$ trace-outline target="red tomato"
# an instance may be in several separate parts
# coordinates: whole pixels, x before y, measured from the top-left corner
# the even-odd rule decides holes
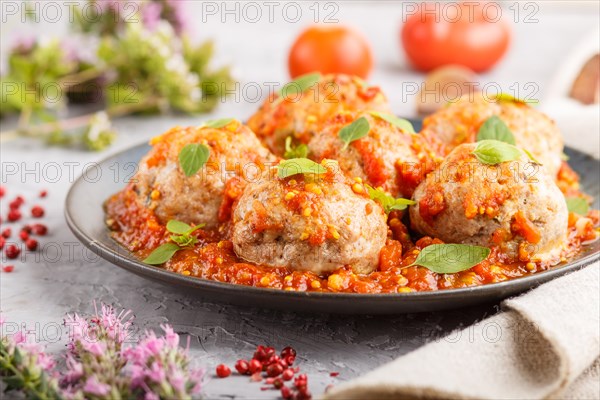
[[[322,26],[313,26],[304,31],[296,40],[291,48],[289,56],[289,71],[292,78],[311,72],[318,71],[324,74],[331,73],[340,73],[359,76],[363,79],[367,77],[372,68],[372,57],[369,44],[361,34],[347,27],[341,26],[326,27]]]
[[[401,29],[401,40],[408,58],[415,68],[424,71],[429,71],[444,65],[455,64],[467,67],[477,72],[485,71],[497,63],[507,50],[510,40],[510,27],[501,16],[503,12],[497,4],[486,2],[470,2],[466,3],[430,3],[421,5],[419,12],[409,17]]]

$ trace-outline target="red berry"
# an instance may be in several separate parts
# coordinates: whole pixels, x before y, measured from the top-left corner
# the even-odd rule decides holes
[[[5,248],[5,253],[8,259],[14,259],[18,257],[21,251],[20,248],[13,244],[10,245]]]
[[[19,210],[15,208],[10,210],[7,216],[7,220],[11,222],[13,222],[18,221],[21,217],[22,216],[20,211]]]
[[[0,249],[2,249],[4,247],[6,240],[3,236],[0,236]]]
[[[289,387],[285,386],[284,385],[281,389],[281,396],[282,398],[287,400],[292,398],[292,391]]]
[[[285,359],[286,358],[291,355],[291,356],[296,357],[296,350],[289,346],[287,347],[285,347],[281,352],[281,358]]]
[[[10,238],[10,237],[12,233],[11,229],[9,228],[7,228],[3,230],[1,236],[2,234],[2,237],[6,238]]]
[[[239,373],[243,375],[248,373],[249,371],[249,363],[245,360],[238,360],[235,365],[235,368],[238,372]]]
[[[31,233],[32,229],[30,225],[24,225],[21,229],[22,232]]]
[[[40,191],[39,197],[41,198],[45,198],[46,197],[48,193],[47,190],[44,190]]]
[[[281,365],[277,364],[272,364],[267,367],[266,372],[269,377],[274,377],[278,376],[283,372],[283,368]]]
[[[256,350],[253,356],[253,358],[260,361],[264,361],[268,359],[268,357],[264,346],[260,345],[258,345]]]
[[[280,357],[275,355],[271,356],[270,356],[266,363],[268,365],[279,363],[280,359]]]
[[[29,239],[29,235],[26,231],[22,231],[19,233],[19,237],[22,239],[20,240],[27,241],[25,240]]]
[[[297,388],[306,386],[307,384],[307,376],[304,374],[299,374],[294,380],[294,384]]]
[[[3,197],[5,195],[6,191],[5,187],[4,186],[0,186],[0,197]]]
[[[288,365],[289,366],[293,365],[295,361],[295,356],[291,355],[290,355],[286,357],[285,360]]]
[[[312,397],[312,395],[308,389],[309,388],[304,387],[299,389],[298,390],[298,394],[297,399],[300,400],[310,400]]]
[[[33,251],[37,249],[38,245],[38,244],[37,240],[33,239],[29,238],[31,239],[26,240],[25,244],[28,250]]]
[[[249,364],[249,370],[251,374],[262,371],[262,364],[259,360],[255,359],[252,359]]]
[[[267,359],[272,357],[275,356],[276,352],[274,348],[272,347],[266,347],[265,350],[267,357]]]
[[[31,232],[34,234],[42,236],[46,235],[48,230],[46,226],[42,224],[34,224],[31,228]]]
[[[223,364],[219,364],[216,368],[216,373],[219,378],[225,378],[229,376],[230,376],[231,372],[230,368],[227,366]]]
[[[8,273],[12,272],[14,270],[14,266],[12,265],[2,266],[2,271]]]
[[[279,389],[283,387],[283,380],[279,378],[278,378],[274,380],[273,385],[276,389]]]
[[[41,206],[37,205],[33,207],[32,206],[31,213],[32,217],[36,218],[40,218],[44,216],[44,210]]]
[[[338,372],[330,372],[330,376],[332,377],[336,377],[339,376],[340,373]]]
[[[294,375],[294,371],[292,369],[288,368],[283,371],[282,376],[283,380],[288,381],[292,379]]]

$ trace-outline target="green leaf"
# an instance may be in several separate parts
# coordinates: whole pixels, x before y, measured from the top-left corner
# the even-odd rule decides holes
[[[299,77],[295,80],[288,83],[283,86],[278,93],[281,97],[302,93],[317,83],[321,78],[321,73],[309,73]]]
[[[530,100],[526,100],[517,98],[514,96],[510,94],[504,93],[499,93],[495,95],[492,97],[498,101],[510,102],[514,102],[526,104],[534,104],[539,102],[540,101],[534,99]]]
[[[504,162],[518,160],[522,155],[521,150],[513,145],[503,142],[495,140],[483,140],[478,142],[476,147],[473,153],[479,161],[485,164],[495,165]]]
[[[416,134],[413,126],[410,121],[397,117],[394,115],[389,114],[376,111],[369,111],[369,114],[384,120],[403,131],[412,134]]]
[[[285,159],[302,158],[306,158],[308,154],[308,146],[305,144],[300,144],[296,147],[292,146],[292,137],[288,136],[285,141],[285,150],[284,157]]]
[[[278,166],[278,177],[281,179],[298,174],[323,174],[327,171],[324,166],[306,158],[295,158],[293,159],[285,160],[281,162]]]
[[[566,199],[567,207],[569,212],[572,212],[586,217],[589,211],[589,206],[588,201],[581,197],[571,197]]]
[[[366,185],[368,193],[371,199],[379,203],[387,214],[394,210],[405,210],[408,206],[416,204],[416,202],[408,199],[400,198],[395,198],[390,195],[379,189],[376,189],[368,185]]]
[[[196,237],[188,235],[173,235],[169,237],[173,242],[177,244],[180,248],[191,246],[197,243],[199,241]]]
[[[530,152],[526,149],[522,149],[525,154],[530,158],[530,160],[537,164],[542,165],[544,165],[536,159],[531,152]]]
[[[210,149],[206,145],[202,144],[188,144],[180,151],[179,156],[179,162],[182,169],[185,175],[189,177],[195,174],[207,161],[209,157],[210,153]]]
[[[206,121],[200,126],[203,127],[214,128],[216,129],[221,128],[227,125],[233,121],[234,121],[234,118],[222,118],[224,119],[219,119]]]
[[[192,228],[191,226],[183,222],[175,220],[171,220],[167,223],[166,227],[168,231],[176,234],[180,234],[182,235],[188,233]]]
[[[169,242],[163,244],[154,250],[152,252],[148,257],[143,260],[144,263],[154,265],[159,265],[164,263],[168,261],[180,248],[176,243]]]
[[[488,140],[495,140],[507,143],[513,145],[517,145],[513,134],[508,127],[500,118],[496,116],[492,116],[485,121],[481,126],[478,132],[477,137],[477,141]]]
[[[488,257],[491,252],[490,248],[478,246],[459,244],[434,244],[423,248],[411,266],[418,265],[427,268],[433,272],[446,274],[455,273],[469,269],[483,261]]]
[[[370,128],[368,120],[364,117],[360,117],[352,123],[347,125],[340,129],[338,136],[345,144],[343,149],[346,149],[349,145],[352,142],[368,135]]]

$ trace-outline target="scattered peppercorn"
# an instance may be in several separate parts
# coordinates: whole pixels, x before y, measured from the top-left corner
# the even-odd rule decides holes
[[[4,245],[5,245],[6,239],[2,236],[0,236],[0,249],[3,249]]]
[[[6,247],[5,251],[6,257],[10,259],[14,259],[18,257],[21,251],[19,247],[14,244],[10,244],[10,245]]]
[[[9,228],[7,228],[2,231],[2,237],[6,238],[10,238],[11,234],[12,234],[12,230]]]
[[[32,229],[30,225],[24,225],[21,229],[22,232],[31,233]]]
[[[286,381],[288,381],[292,379],[294,375],[294,373],[293,369],[289,368],[285,370],[284,370],[282,374],[282,379]]]
[[[8,273],[12,272],[14,270],[14,266],[12,265],[7,265],[2,267],[2,271]]]
[[[0,197],[3,197],[5,195],[6,191],[5,187],[4,186],[0,186]]]
[[[25,244],[28,250],[33,251],[34,251],[38,248],[38,244],[37,240],[31,238],[26,240]]]
[[[11,222],[14,222],[19,220],[22,216],[21,212],[16,208],[10,210],[7,216],[7,220]]]
[[[39,197],[42,198],[48,197],[47,196],[48,193],[47,190],[43,190],[41,191],[40,192]]]
[[[216,368],[216,373],[219,378],[225,378],[229,376],[230,376],[231,372],[230,368],[227,366],[223,364],[219,364]]]
[[[19,237],[22,239],[20,240],[27,241],[25,240],[29,239],[29,234],[25,231],[21,230],[23,231],[19,232]]]
[[[261,362],[256,359],[252,359],[249,364],[249,372],[252,374],[262,371],[263,367]]]
[[[32,206],[31,213],[32,217],[36,218],[40,218],[44,216],[44,210],[41,206],[37,205],[33,207]]]
[[[36,224],[32,225],[31,229],[31,233],[41,236],[42,236],[46,235],[48,230],[46,226],[38,223],[39,224]]]

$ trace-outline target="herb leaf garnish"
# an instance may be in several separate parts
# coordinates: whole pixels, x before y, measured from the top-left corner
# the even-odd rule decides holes
[[[179,163],[185,175],[189,177],[195,174],[208,160],[210,153],[209,147],[203,144],[188,144],[179,152]]]
[[[278,177],[281,179],[287,178],[287,177],[299,174],[323,174],[328,171],[324,166],[306,158],[292,158],[294,159],[285,160],[281,162],[277,167],[278,171]]]
[[[572,212],[584,216],[588,215],[589,209],[589,204],[584,198],[580,197],[570,197],[566,199],[567,207],[569,212]]]
[[[522,156],[522,151],[514,145],[496,140],[483,140],[478,142],[476,147],[473,153],[481,163],[493,165],[508,161],[513,161],[518,159]]]
[[[162,264],[166,262],[179,250],[192,246],[198,242],[198,237],[190,235],[195,231],[205,226],[205,224],[199,224],[193,227],[183,222],[175,220],[169,220],[166,226],[168,231],[174,234],[170,236],[171,242],[165,243],[153,250],[149,256],[143,260],[144,263],[154,265]]]
[[[317,83],[321,78],[321,73],[310,73],[301,76],[294,80],[286,84],[280,89],[278,93],[280,97],[286,97],[290,95],[295,95],[299,93],[302,93]]]
[[[370,114],[376,117],[384,120],[394,126],[405,132],[412,134],[416,134],[413,126],[410,121],[398,117],[394,115],[376,111],[369,111],[369,115]]]
[[[370,125],[368,121],[365,117],[361,117],[356,120],[340,129],[338,133],[338,137],[345,143],[343,150],[347,148],[351,142],[352,142],[366,136],[369,132],[370,128]]]
[[[415,260],[410,266],[418,265],[426,268],[434,272],[447,274],[451,273],[455,273],[467,270],[485,260],[491,252],[489,248],[480,246],[457,244],[434,244],[423,248]]]
[[[368,185],[365,185],[367,189],[369,195],[371,199],[379,203],[384,209],[387,214],[394,210],[402,210],[406,209],[409,205],[413,205],[417,202],[408,199],[400,198],[395,198],[390,195],[379,189],[376,189]]]
[[[305,144],[300,144],[294,147],[292,144],[292,137],[288,136],[285,141],[285,150],[284,157],[285,159],[302,158],[306,158],[308,154],[308,146]]]
[[[204,122],[201,126],[201,128],[205,127],[218,129],[223,127],[234,121],[234,118],[224,118],[220,119],[210,120]]]
[[[492,116],[485,121],[481,126],[478,132],[477,137],[477,141],[488,140],[495,140],[513,145],[517,145],[513,134],[508,127],[500,118],[496,116]]]
[[[530,99],[524,100],[526,99],[520,99],[510,94],[506,93],[499,93],[495,95],[492,97],[498,101],[511,102],[521,103],[525,104],[532,103],[534,104],[539,102],[538,100],[534,99],[528,100]]]

